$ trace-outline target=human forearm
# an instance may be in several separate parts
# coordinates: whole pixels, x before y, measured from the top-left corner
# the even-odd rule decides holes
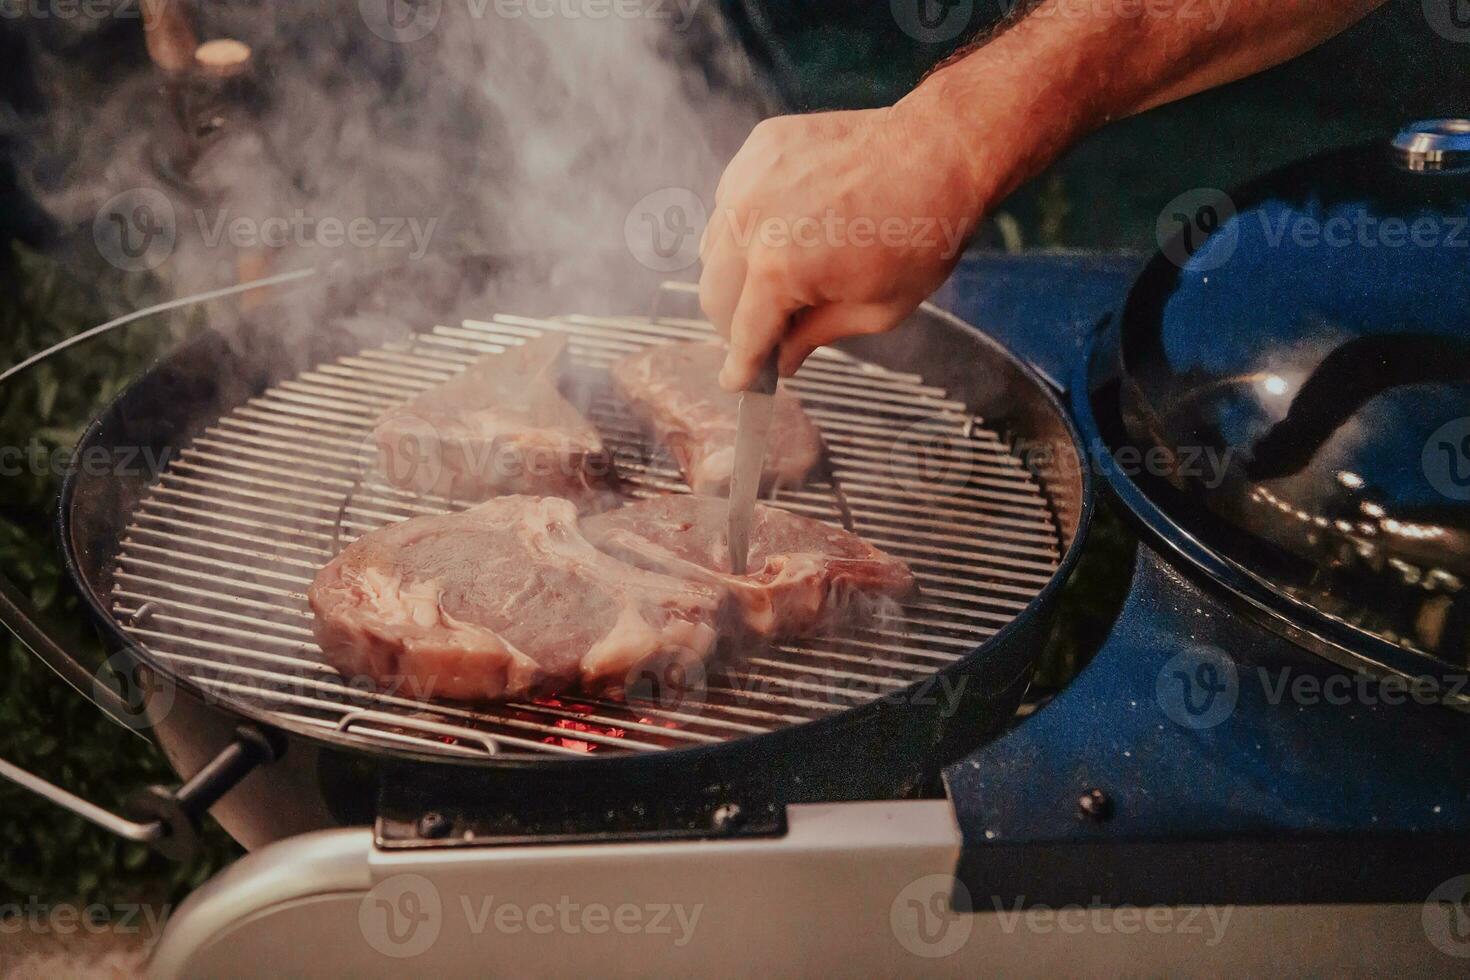
[[[932,74],[894,109],[897,124],[960,141],[984,201],[993,203],[1050,163],[1079,138],[1109,122],[1269,68],[1302,53],[1351,25],[1385,0],[1046,0],[999,36]]]
[[[1006,195],[1052,163],[1074,142],[1107,122],[1280,63],[1343,29],[1384,0],[1045,0],[1010,29],[934,72],[906,98],[890,108],[779,117],[761,123],[725,171],[702,246],[701,304],[713,323],[731,339],[721,383],[732,389],[748,386],[773,348],[780,346],[782,373],[792,373],[813,349],[844,337],[890,330],[951,274],[965,238]],[[897,230],[881,239],[852,232],[861,226]]]

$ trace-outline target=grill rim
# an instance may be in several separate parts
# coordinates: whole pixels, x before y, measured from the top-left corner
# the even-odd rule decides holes
[[[1050,578],[1006,624],[955,660],[879,698],[797,724],[711,743],[668,747],[664,751],[582,756],[574,760],[576,773],[613,765],[622,773],[636,767],[691,766],[738,751],[783,753],[782,743],[838,738],[848,728],[858,728],[891,703],[904,704],[916,698],[938,679],[973,674],[989,652],[1007,649],[1051,610],[1080,557],[1094,514],[1096,483],[1076,422],[1044,375],[992,337],[952,313],[926,301],[914,314],[932,318],[941,328],[962,333],[1016,373],[1060,427],[1077,467],[1077,497],[1074,514],[1053,514],[1064,534],[1071,533]],[[107,639],[109,650],[122,652],[166,679],[175,693],[241,722],[248,722],[378,761],[392,760],[462,769],[539,770],[568,761],[554,756],[488,755],[479,757],[421,750],[407,745],[391,746],[351,731],[311,726],[290,715],[208,694],[193,678],[179,673],[127,633],[112,610],[109,592],[95,590],[81,559],[84,548],[77,536],[76,503],[86,474],[73,467],[63,480],[56,521],[65,571],[88,613]],[[76,445],[78,454],[100,444],[108,425],[138,398],[155,405],[160,371],[214,344],[230,344],[227,336],[210,328],[168,352],[124,388],[107,408],[90,421]],[[189,441],[188,428],[217,420],[192,417],[162,441],[175,453]],[[1040,474],[1025,462],[1054,512],[1057,506],[1056,478]],[[285,377],[247,385],[253,397]],[[1025,653],[1027,677],[1039,649]],[[328,356],[319,354],[302,371],[325,362]]]

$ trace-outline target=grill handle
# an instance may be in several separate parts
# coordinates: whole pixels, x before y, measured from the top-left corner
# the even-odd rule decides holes
[[[237,728],[235,739],[180,788],[173,790],[160,786],[151,787],[130,801],[128,809],[144,819],[134,820],[101,807],[0,758],[0,777],[53,803],[128,841],[148,844],[167,857],[181,861],[189,859],[197,848],[200,819],[209,808],[258,766],[275,760],[280,754],[276,743],[257,727],[248,725]]]
[[[146,819],[138,821],[111,812],[0,758],[0,778],[26,789],[124,839],[149,844],[168,857],[185,860],[196,848],[199,819],[214,803],[258,765],[275,760],[279,753],[276,743],[255,726],[242,726],[231,743],[178,790],[153,786],[131,801],[130,808]],[[142,737],[139,715],[121,695],[84,667],[40,626],[35,608],[8,578],[0,573],[0,620],[27,650],[118,725]],[[1,370],[0,384],[71,347],[152,315],[245,292],[308,278],[319,271],[313,267],[175,299],[141,309],[80,332]]]

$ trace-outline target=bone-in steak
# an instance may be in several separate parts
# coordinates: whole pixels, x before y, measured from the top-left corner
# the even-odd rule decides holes
[[[513,698],[553,692],[574,684],[591,693],[622,694],[627,677],[644,669],[664,673],[703,661],[714,648],[722,594],[711,586],[634,568],[594,548],[579,531],[575,506],[565,500],[516,496],[496,499],[461,513],[415,518],[363,535],[321,570],[309,590],[316,636],[328,662],[349,678],[366,677],[405,696],[467,700]]]
[[[722,347],[712,343],[677,343],[652,347],[619,360],[610,369],[616,389],[665,446],[673,453],[687,482],[696,494],[721,495],[727,490],[733,467],[739,396],[722,390],[716,380],[725,355]],[[819,433],[795,395],[783,388],[777,391],[761,485],[801,486],[821,460],[822,446]]]
[[[749,575],[731,574],[725,529],[726,501],[717,498],[669,494],[582,520],[583,532],[597,547],[638,566],[728,591],[738,602],[748,628],[762,635],[801,635],[831,628],[876,600],[904,598],[914,590],[915,580],[907,564],[838,527],[758,503],[750,538]]]
[[[549,334],[474,362],[459,375],[383,415],[372,434],[378,453],[378,468],[392,485],[406,490],[466,501],[477,501],[504,494],[552,495],[574,500],[586,509],[614,481],[611,461],[595,428],[560,394],[557,387],[567,344],[563,337]]]

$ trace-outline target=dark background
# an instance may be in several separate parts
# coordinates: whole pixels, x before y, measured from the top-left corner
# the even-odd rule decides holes
[[[1002,207],[1000,219],[980,236],[980,247],[1149,250],[1154,247],[1154,223],[1163,204],[1190,188],[1232,186],[1270,167],[1334,145],[1390,135],[1405,121],[1470,114],[1470,28],[1458,42],[1434,32],[1420,0],[1394,0],[1358,27],[1288,66],[1116,125],[1090,138]],[[37,80],[44,51],[97,84],[149,69],[138,21],[116,21],[88,27],[7,17],[0,21],[0,360],[3,365],[157,296],[158,285],[145,276],[122,275],[74,246],[87,230],[54,222],[21,187],[49,176],[26,169],[38,166],[26,134],[49,110]],[[782,5],[728,0],[723,5],[777,100],[793,110],[875,106],[893,102],[955,46],[921,44],[897,30],[888,2]],[[203,858],[183,868],[169,865],[7,786],[0,786],[0,902],[35,895],[44,899],[121,901],[140,896],[177,896],[199,882],[235,850],[215,827]],[[131,790],[172,777],[150,746],[111,727],[13,643],[5,644],[0,662],[0,755],[105,805],[116,806]],[[149,358],[161,340],[137,335],[117,337],[7,384],[0,394],[0,445],[70,447],[83,421]],[[82,647],[89,641],[75,605],[60,588],[50,530],[55,480],[6,478],[0,488],[0,570],[20,584]],[[999,0],[979,0],[967,38],[987,29],[1002,12]]]

